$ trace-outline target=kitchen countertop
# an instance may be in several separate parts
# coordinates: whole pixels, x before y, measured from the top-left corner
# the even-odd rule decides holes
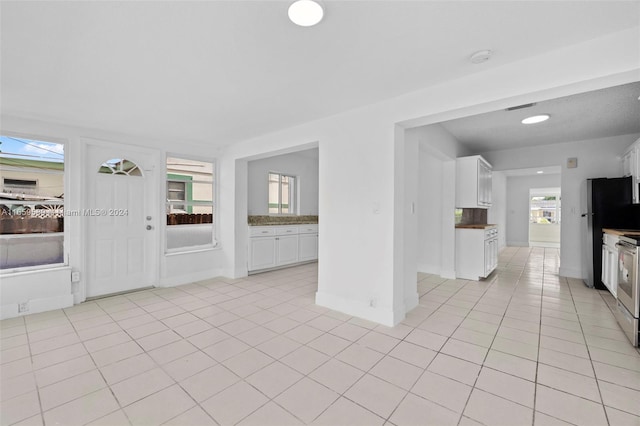
[[[248,218],[248,226],[262,226],[285,225],[317,224],[318,224],[318,215],[283,216],[255,215],[250,215]]]
[[[497,225],[493,224],[458,224],[454,227],[457,229],[485,229],[497,227]]]
[[[636,236],[640,236],[640,230],[628,229],[619,229],[603,228],[603,232],[614,235],[618,235],[619,236],[623,235],[628,234]]]

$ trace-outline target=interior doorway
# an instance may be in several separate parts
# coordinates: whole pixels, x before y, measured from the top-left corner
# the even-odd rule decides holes
[[[532,188],[529,192],[529,246],[534,247],[547,247],[560,248],[561,224],[561,190],[558,186],[554,188]]]

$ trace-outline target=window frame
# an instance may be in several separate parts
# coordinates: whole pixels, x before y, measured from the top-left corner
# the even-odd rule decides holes
[[[169,256],[204,251],[221,249],[220,243],[217,239],[219,232],[219,216],[218,212],[219,198],[219,176],[218,163],[215,158],[203,157],[173,152],[164,152],[162,188],[164,196],[163,207],[162,209],[164,218],[162,222],[163,226],[163,237],[162,239],[165,256]],[[187,187],[188,182],[194,183],[201,182],[196,180],[188,181],[174,178],[179,174],[168,172],[167,163],[169,158],[176,159],[183,159],[189,161],[196,161],[206,163],[211,163],[213,169],[211,187],[211,202],[194,200],[188,200],[187,194],[190,192]],[[213,223],[199,224],[183,224],[169,225],[167,218],[169,211],[169,201],[168,197],[170,181],[185,183],[185,201],[176,200],[186,207],[203,206],[211,206],[212,210]],[[177,229],[184,227],[211,227],[212,238],[210,243],[207,244],[168,248],[168,231],[170,228]],[[169,174],[173,176],[173,179],[169,178]]]
[[[63,172],[62,170],[64,196],[63,201],[63,231],[58,233],[49,233],[50,235],[57,234],[61,234],[63,239],[62,257],[64,261],[56,263],[50,263],[12,268],[0,269],[0,276],[9,276],[15,274],[27,273],[37,271],[54,270],[64,268],[68,268],[70,264],[69,256],[70,244],[70,229],[71,224],[67,212],[73,196],[69,197],[70,191],[70,179],[69,156],[70,158],[69,141],[66,139],[38,134],[24,133],[7,130],[2,130],[0,135],[2,136],[61,145],[63,146]],[[40,186],[37,178],[36,189]],[[18,235],[30,235],[28,234],[15,234]]]
[[[267,214],[273,216],[288,216],[297,215],[299,211],[299,177],[295,175],[280,172],[270,171],[267,174]],[[271,205],[269,198],[270,194],[270,175],[278,175],[278,213],[270,213]],[[293,180],[293,188],[289,188],[289,212],[285,213],[282,212],[282,188],[283,184],[282,179],[284,176]],[[294,203],[290,203],[292,199]]]

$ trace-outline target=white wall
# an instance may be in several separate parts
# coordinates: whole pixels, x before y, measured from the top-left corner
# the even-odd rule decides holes
[[[560,174],[542,174],[544,175],[520,176],[511,176],[507,177],[507,205],[506,240],[508,246],[520,246],[525,247],[529,246],[529,217],[530,199],[529,194],[531,188],[543,188],[560,187],[561,183],[561,178]]]
[[[299,215],[318,215],[318,158],[317,147],[313,150],[275,156],[248,162],[248,215],[268,215],[268,189],[267,180],[269,172],[278,172],[298,177]]]
[[[583,240],[581,210],[581,189],[588,178],[607,177],[618,177],[622,175],[621,155],[626,148],[638,138],[639,134],[633,134],[606,138],[572,142],[536,147],[488,152],[483,154],[497,170],[528,168],[544,166],[561,166],[562,216],[561,239],[561,261],[560,274],[569,277],[582,278],[582,248],[585,243]],[[571,157],[578,157],[578,167],[573,169],[566,169],[566,160]]]
[[[417,140],[419,145],[418,161],[419,165],[418,181],[417,230],[417,264],[418,271],[451,277],[455,276],[455,236],[454,221],[455,197],[451,197],[450,190],[445,190],[445,186],[452,185],[455,189],[455,157],[468,155],[467,150],[443,127],[439,123],[407,130],[407,140]],[[452,163],[453,169],[445,167],[446,162]]]

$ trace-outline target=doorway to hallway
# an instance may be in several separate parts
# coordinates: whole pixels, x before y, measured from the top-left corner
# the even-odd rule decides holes
[[[549,247],[560,248],[561,224],[561,188],[531,188],[529,195],[529,246],[534,247]]]

